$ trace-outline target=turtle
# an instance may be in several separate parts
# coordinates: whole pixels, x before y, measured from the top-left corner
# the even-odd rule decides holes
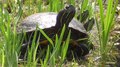
[[[69,5],[67,6],[57,14],[56,12],[46,12],[33,14],[27,17],[20,23],[18,28],[20,33],[22,32],[20,31],[24,31],[26,33],[26,37],[28,37],[23,41],[23,45],[21,47],[21,51],[20,49],[21,53],[20,57],[22,60],[24,56],[27,49],[28,44],[25,43],[28,43],[28,39],[31,43],[32,42],[33,36],[36,30],[37,30],[37,36],[40,34],[40,31],[36,29],[37,27],[41,29],[51,38],[56,34],[58,34],[59,35],[61,30],[64,25],[66,26],[65,29],[66,27],[65,34],[66,32],[65,36],[66,35],[68,34],[68,30],[71,30],[71,39],[70,44],[68,48],[68,51],[67,56],[72,55],[71,52],[71,51],[73,52],[75,56],[79,57],[87,55],[89,52],[89,48],[87,47],[88,41],[87,37],[88,38],[89,37],[85,28],[84,29],[84,25],[74,18],[75,14],[76,10],[75,12],[75,8],[73,5]],[[43,35],[42,37],[41,35],[40,42],[42,42],[46,41],[46,40]],[[45,42],[45,45],[39,45],[44,47],[46,44]],[[36,37],[36,40],[40,38],[39,37]],[[79,39],[83,39],[84,40],[79,40]],[[30,38],[31,36],[31,40]],[[66,39],[66,36],[65,37]]]

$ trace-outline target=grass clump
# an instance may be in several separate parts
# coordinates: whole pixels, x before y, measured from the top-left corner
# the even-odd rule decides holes
[[[107,46],[109,43],[110,37],[110,33],[112,26],[113,28],[114,20],[113,22],[114,18],[115,12],[118,2],[118,0],[108,0],[107,11],[106,9],[106,13],[104,16],[104,11],[105,13],[104,8],[103,1],[102,0],[98,0],[98,2],[100,9],[100,28],[98,24],[99,29],[98,30],[100,35],[99,35],[100,49],[100,54],[102,58],[101,57],[101,61],[103,64],[104,65],[107,60],[107,54],[109,51],[108,47]]]

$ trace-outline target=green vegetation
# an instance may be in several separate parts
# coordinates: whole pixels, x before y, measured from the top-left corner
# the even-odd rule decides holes
[[[103,0],[98,0],[99,5],[100,9],[100,23],[101,27],[97,26],[100,28],[98,29],[99,31],[100,36],[99,34],[100,38],[99,36],[100,48],[100,53],[102,58],[101,59],[101,60],[103,64],[104,65],[107,60],[106,56],[107,58],[107,54],[110,50],[110,48],[109,50],[107,46],[110,38],[108,37],[110,37],[110,33],[111,29],[112,28],[114,23],[113,24],[114,20],[113,22],[114,18],[115,11],[118,3],[118,0],[112,1],[114,0],[109,0],[108,3],[106,12],[107,12],[104,16],[104,11],[103,7],[105,7],[101,4],[103,4],[102,1]],[[114,1],[114,5],[113,3]]]
[[[64,0],[44,0],[46,1],[38,0],[22,0],[24,1],[18,0],[8,0],[4,1],[0,1],[0,66],[5,67],[18,67],[18,64],[19,63],[20,66],[31,67],[35,67],[39,64],[36,62],[40,61],[40,62],[40,66],[45,67],[49,66],[51,67],[60,66],[64,66],[64,64],[63,64],[66,58],[66,54],[70,38],[71,32],[70,30],[68,35],[66,41],[62,43],[63,36],[65,31],[65,25],[63,28],[60,36],[58,39],[58,35],[55,35],[55,42],[46,35],[44,31],[40,30],[41,33],[47,38],[51,45],[52,45],[53,49],[49,48],[52,46],[50,46],[47,48],[44,61],[41,59],[36,59],[36,54],[39,43],[40,42],[36,43],[35,42],[36,35],[34,35],[34,40],[33,38],[32,44],[32,48],[28,50],[28,56],[27,61],[23,62],[18,62],[18,58],[19,51],[21,46],[21,42],[20,37],[17,36],[17,30],[16,32],[17,23],[25,17],[34,13],[41,12],[48,12],[50,11],[57,12],[63,8],[64,6]],[[101,58],[100,65],[105,66],[105,63],[107,60],[108,55],[107,55],[110,50],[110,49],[112,46],[113,45],[109,44],[110,36],[110,31],[114,24],[114,16],[118,0],[109,0],[108,3],[106,12],[107,12],[104,16],[104,6],[102,0],[96,0],[98,1],[97,5],[98,4],[100,8],[100,21],[97,20],[99,18],[96,18],[96,20],[99,37],[99,40],[97,45],[101,45],[100,46],[99,50],[96,51],[101,53],[100,54]],[[81,13],[86,10],[89,10],[89,18],[94,17],[95,17],[94,11],[95,1],[93,5],[89,0],[85,0],[82,4],[78,4],[81,9],[79,12]],[[97,64],[93,64],[94,60],[90,60],[89,64],[88,62],[84,63],[89,65],[87,66],[92,67]],[[76,4],[74,0],[69,0],[66,2],[74,5]],[[33,47],[34,45],[38,45],[35,47]],[[108,45],[112,45],[109,47],[108,49]],[[115,1],[114,3],[113,5],[113,1]],[[82,18],[81,16],[80,20]],[[63,44],[62,45],[62,46],[59,45]],[[72,63],[71,64],[72,66]],[[74,67],[74,64],[73,65]]]

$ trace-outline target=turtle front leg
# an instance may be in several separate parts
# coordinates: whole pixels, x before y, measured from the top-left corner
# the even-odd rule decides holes
[[[77,41],[73,40],[70,40],[70,44],[68,48],[68,52],[67,55],[68,59],[77,58],[81,58],[88,54],[89,52],[89,50],[86,45],[81,43],[80,45]]]

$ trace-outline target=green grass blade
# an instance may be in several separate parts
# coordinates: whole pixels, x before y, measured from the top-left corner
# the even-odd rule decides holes
[[[61,32],[60,38],[58,40],[57,44],[55,44],[55,46],[53,50],[54,50],[50,58],[51,61],[51,58],[55,57],[55,55],[59,54],[56,52],[59,52],[60,46],[62,42],[63,37],[65,30],[65,25],[64,25]],[[57,36],[56,38],[58,38]]]
[[[50,43],[51,44],[53,45],[54,44],[52,40],[48,37],[42,29],[40,29],[40,31],[43,35]]]
[[[62,56],[61,54],[62,58],[62,63],[66,57],[66,55],[68,48],[70,40],[71,32],[70,30],[69,33],[65,42],[66,43],[62,45],[62,54],[61,52]]]

